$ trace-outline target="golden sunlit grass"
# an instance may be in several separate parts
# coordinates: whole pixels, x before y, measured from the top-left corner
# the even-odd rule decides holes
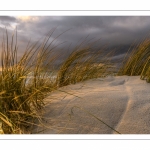
[[[58,71],[57,82],[57,84],[59,87],[64,86],[70,84],[75,84],[75,83],[89,79],[95,78],[102,77],[106,76],[109,68],[110,68],[110,65],[108,60],[103,53],[103,50],[99,50],[99,51],[93,53],[91,47],[87,47],[89,48],[84,48],[77,50],[73,51],[67,58],[63,63]]]
[[[127,58],[125,58],[125,60],[123,64],[123,65],[119,71],[119,74],[124,75],[134,76],[139,75],[141,76],[141,79],[146,79],[148,83],[149,81],[150,83],[150,40],[148,39],[145,40],[138,45],[135,49],[133,49],[129,57]]]
[[[1,63],[0,86],[0,119],[1,127],[4,133],[22,133],[26,132],[23,129],[34,123],[30,120],[39,119],[41,118],[38,115],[39,108],[40,110],[44,104],[43,100],[46,95],[46,93],[54,89],[54,83],[47,77],[47,72],[43,73],[43,67],[44,69],[52,63],[53,59],[47,61],[46,65],[44,61],[51,54],[51,50],[47,46],[48,39],[49,37],[45,39],[41,46],[37,46],[37,43],[28,46],[25,52],[19,61],[18,59],[17,52],[18,52],[17,41],[17,34],[12,36],[11,43],[9,44],[8,34],[6,29],[6,42],[4,39],[2,44],[1,59]],[[32,78],[29,78],[29,74],[32,72],[33,76]],[[49,66],[48,70],[51,68]]]

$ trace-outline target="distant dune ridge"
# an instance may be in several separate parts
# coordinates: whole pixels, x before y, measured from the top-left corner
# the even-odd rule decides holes
[[[46,126],[34,128],[33,133],[48,134],[111,134],[119,134],[117,133],[126,134],[150,134],[150,120],[149,116],[150,112],[150,91],[149,93],[150,85],[144,80],[140,80],[139,76],[110,76],[103,78],[93,79],[72,85],[66,86],[61,88],[57,91],[52,92],[46,99],[47,105],[45,108],[45,112],[42,117],[46,117],[46,121],[42,123]]]

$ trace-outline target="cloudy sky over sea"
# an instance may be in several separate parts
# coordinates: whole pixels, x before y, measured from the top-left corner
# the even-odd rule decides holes
[[[110,47],[123,47],[127,45],[131,45],[132,43],[145,37],[150,33],[150,16],[0,16],[0,37],[1,39],[6,26],[9,33],[13,33],[13,32],[17,25],[18,37],[18,42],[21,48],[25,45],[27,45],[27,43],[31,38],[31,42],[38,40],[45,37],[49,31],[55,30],[51,37],[50,41],[54,39],[59,35],[63,33],[62,35],[58,37],[54,44],[66,42],[63,44],[61,44],[62,47],[70,44],[73,46],[82,41],[86,37],[97,40],[100,39],[99,44],[106,44]]]

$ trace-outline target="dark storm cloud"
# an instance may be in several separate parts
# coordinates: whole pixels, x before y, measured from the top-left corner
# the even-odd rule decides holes
[[[95,40],[100,39],[101,39],[99,43],[101,45],[107,44],[110,47],[119,47],[123,46],[130,45],[136,40],[140,40],[146,36],[150,33],[150,17],[148,16],[31,16],[26,18],[22,17],[23,18],[4,16],[0,16],[0,19],[1,23],[5,24],[9,24],[14,27],[13,24],[17,25],[18,34],[21,45],[25,42],[26,43],[28,42],[31,37],[31,41],[35,41],[38,40],[46,35],[51,29],[56,29],[51,37],[51,41],[66,30],[70,29],[70,30],[61,35],[57,40],[59,44],[60,43],[66,40],[68,45],[70,44],[75,45],[80,42],[86,37],[89,35],[88,39],[90,39],[94,38]],[[124,52],[123,49],[122,52]]]
[[[85,38],[88,34],[90,37],[101,38],[103,42],[105,42],[111,45],[125,44],[129,44],[133,42],[135,39],[142,38],[150,31],[150,17],[133,17],[129,16],[129,17],[124,16],[118,17],[120,16],[65,16],[61,17],[43,17],[38,20],[35,24],[31,24],[30,28],[32,32],[36,35],[44,35],[52,28],[58,27],[57,28],[53,36],[59,35],[61,33],[68,29],[70,29],[69,31],[64,34],[59,39],[63,40],[64,39],[70,42],[75,43],[81,38]]]

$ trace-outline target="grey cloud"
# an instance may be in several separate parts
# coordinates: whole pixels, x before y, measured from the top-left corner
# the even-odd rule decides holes
[[[0,21],[13,22],[17,21],[16,20],[16,18],[15,17],[7,16],[0,16]]]
[[[4,27],[11,27],[11,24],[16,22],[16,18],[15,17],[5,16],[0,16],[0,25],[2,25]]]
[[[59,43],[66,41],[69,43],[64,45],[67,46],[71,43],[72,45],[76,45],[76,44],[81,42],[88,35],[90,36],[86,39],[88,40],[94,38],[95,40],[100,39],[99,45],[103,45],[106,44],[110,47],[115,47],[119,46],[119,47],[132,44],[135,40],[139,40],[145,37],[150,31],[150,16],[38,16],[36,20],[32,19],[25,22],[14,17],[4,16],[0,16],[0,20],[4,24],[9,25],[7,24],[17,23],[18,34],[21,45],[25,42],[26,44],[30,37],[32,41],[35,41],[43,37],[52,29],[56,28],[53,34],[52,35],[51,40],[54,39],[63,32],[69,29],[71,29],[70,30],[61,35],[56,41]]]

